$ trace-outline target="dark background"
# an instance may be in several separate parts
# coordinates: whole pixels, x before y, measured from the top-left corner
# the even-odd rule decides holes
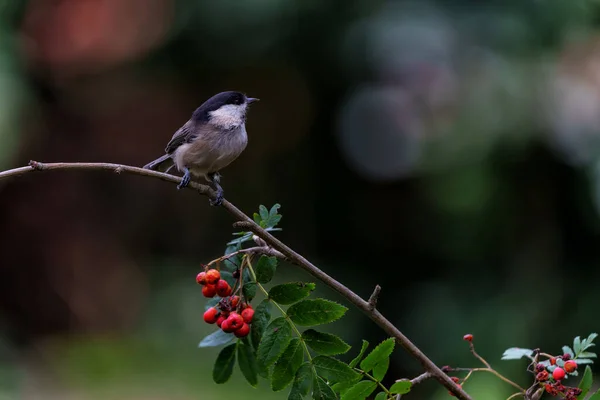
[[[598,330],[596,283],[599,277],[600,134],[600,3],[590,0],[405,1],[225,0],[0,0],[0,169],[22,166],[29,161],[100,161],[142,165],[159,156],[172,134],[205,99],[222,90],[239,90],[262,100],[248,114],[249,146],[240,158],[222,173],[226,197],[248,214],[263,204],[282,203],[281,239],[365,298],[381,283],[380,310],[439,365],[477,366],[461,337],[473,332],[480,353],[503,372],[526,386],[525,362],[499,361],[505,347],[538,347],[555,354],[575,336]],[[204,300],[193,279],[201,264],[221,255],[232,231],[230,216],[196,194],[153,179],[102,172],[57,171],[0,181],[0,399],[149,399],[286,398],[286,393],[271,393],[266,385],[252,390],[236,371],[233,383],[217,387],[210,372],[217,351],[196,348],[198,341],[213,329],[201,322]],[[374,343],[385,339],[384,333],[353,308],[344,319],[329,326],[357,349],[363,337]],[[505,399],[512,389],[493,377],[477,375],[464,387],[477,399]],[[400,348],[395,353],[389,379],[417,376],[422,370]],[[410,396],[416,399],[448,398],[446,389],[431,381]],[[312,278],[290,265],[279,267],[278,281]],[[340,299],[320,284],[319,295]]]

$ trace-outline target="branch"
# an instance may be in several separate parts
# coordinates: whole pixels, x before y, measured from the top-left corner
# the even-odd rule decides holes
[[[294,251],[278,239],[269,233],[227,200],[223,200],[222,207],[238,221],[235,225],[243,227],[252,232],[262,239],[271,247],[279,252],[287,259],[300,267],[339,293],[364,313],[390,336],[394,337],[399,344],[410,354],[422,364],[423,368],[460,399],[471,400],[470,396],[457,385],[434,363],[397,328],[367,301],[363,299],[345,286],[318,268],[304,257]],[[109,163],[42,163],[35,161],[30,161],[29,166],[0,172],[0,180],[38,171],[63,170],[106,170],[118,173],[127,173],[155,178],[172,183],[179,183],[181,178],[173,175],[126,165]],[[189,187],[210,198],[215,198],[215,193],[210,187],[195,182],[190,182]]]

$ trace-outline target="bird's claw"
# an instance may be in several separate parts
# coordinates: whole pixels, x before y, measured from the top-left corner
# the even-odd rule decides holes
[[[221,192],[217,192],[214,199],[211,198],[208,203],[212,206],[220,206],[222,203],[224,198],[223,197],[223,193]]]
[[[179,190],[188,186],[190,182],[191,178],[188,172],[182,178],[181,182],[178,184],[177,189]]]

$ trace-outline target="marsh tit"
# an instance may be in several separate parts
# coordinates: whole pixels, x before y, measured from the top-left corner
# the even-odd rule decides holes
[[[220,176],[219,171],[235,160],[246,148],[248,140],[245,123],[248,106],[259,99],[248,97],[242,93],[234,91],[226,91],[213,96],[194,111],[191,117],[180,129],[176,131],[165,149],[166,154],[142,167],[142,168],[167,172],[175,167],[184,174],[181,183],[176,187],[180,189],[186,187],[193,176],[198,177],[204,176],[213,186],[216,192],[216,198],[210,201],[210,205],[221,205],[223,198],[223,190],[220,185]]]

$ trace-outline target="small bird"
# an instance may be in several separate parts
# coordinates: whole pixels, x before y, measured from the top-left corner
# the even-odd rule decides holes
[[[184,174],[181,183],[176,187],[180,189],[186,187],[193,176],[198,177],[204,176],[212,185],[216,192],[215,200],[210,200],[210,205],[221,205],[223,198],[223,190],[220,185],[220,176],[219,171],[235,160],[247,146],[248,140],[245,123],[248,106],[260,99],[248,97],[244,93],[233,91],[227,91],[214,95],[194,111],[190,119],[178,130],[174,134],[165,149],[165,155],[147,164],[142,168],[168,172],[175,166]]]

